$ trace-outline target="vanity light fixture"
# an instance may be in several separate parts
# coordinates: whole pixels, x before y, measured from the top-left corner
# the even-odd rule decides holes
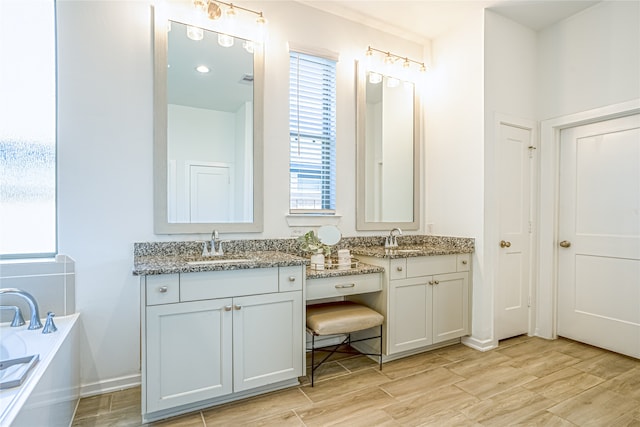
[[[400,82],[397,78],[391,77],[387,77],[387,87],[392,88],[398,87],[400,83]]]
[[[192,40],[197,41],[202,40],[204,36],[204,32],[202,28],[200,28],[192,26],[187,26],[187,37]]]
[[[256,23],[257,23],[259,27],[263,27],[266,22],[261,11],[257,11],[220,0],[193,0],[194,7],[206,14],[209,19],[214,20],[220,19],[222,16],[222,6],[228,7],[225,13],[226,19],[235,19],[236,15],[236,10],[240,10],[252,14],[257,15]]]
[[[380,53],[384,55],[383,61],[385,65],[392,65],[398,61],[402,61],[402,67],[407,70],[411,68],[411,64],[417,64],[420,72],[426,72],[426,67],[424,62],[414,60],[407,57],[400,56],[387,51],[380,50],[369,46],[366,52],[365,51],[365,56],[369,57],[373,57],[374,53]]]
[[[226,34],[220,33],[218,35],[218,44],[223,47],[229,47],[233,46],[234,42],[234,38],[231,36]]]
[[[369,75],[369,82],[372,84],[377,84],[381,83],[383,78],[382,75],[374,72],[370,72]]]

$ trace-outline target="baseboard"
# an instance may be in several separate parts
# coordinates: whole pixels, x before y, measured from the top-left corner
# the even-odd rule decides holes
[[[472,337],[464,337],[461,339],[461,343],[476,350],[484,352],[495,348],[498,346],[496,341],[495,343],[493,339],[480,340],[471,336]]]
[[[80,387],[80,397],[87,397],[102,394],[113,392],[135,387],[140,386],[141,382],[141,374],[133,374],[135,375],[126,376],[88,384],[82,384]]]

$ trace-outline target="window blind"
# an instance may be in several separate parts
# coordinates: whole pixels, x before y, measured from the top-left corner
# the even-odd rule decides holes
[[[335,138],[336,115],[336,62],[329,59],[291,51],[290,56],[290,86],[289,93],[290,115],[290,213],[314,213],[331,214],[335,212]]]

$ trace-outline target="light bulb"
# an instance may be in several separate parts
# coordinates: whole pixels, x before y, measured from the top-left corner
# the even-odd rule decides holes
[[[253,42],[249,40],[245,40],[243,43],[243,47],[248,53],[253,54],[255,49],[255,46]]]
[[[382,82],[382,75],[377,73],[371,72],[369,74],[369,82],[372,84],[378,84]]]
[[[256,20],[257,27],[255,40],[259,42],[263,42],[266,38],[266,20],[263,16],[261,11],[258,17]]]
[[[193,2],[196,9],[200,10],[201,11],[206,12],[207,8],[206,1],[204,0],[194,0]]]
[[[426,71],[426,67],[424,63],[422,63],[419,69],[420,72],[424,72]]]
[[[403,68],[408,69],[410,66],[410,62],[408,58],[405,58],[404,62],[403,63]]]
[[[202,28],[195,27],[191,26],[187,26],[187,37],[192,40],[197,41],[202,40],[204,36],[204,33]]]
[[[216,20],[220,18],[221,14],[221,9],[218,4],[213,1],[210,1],[207,7],[207,14],[208,18],[212,20]]]
[[[373,51],[370,46],[369,48],[368,46],[367,52],[366,50],[365,56],[369,57],[373,56]]]
[[[392,88],[398,87],[400,82],[399,81],[397,78],[389,77],[387,77],[387,87]]]
[[[229,9],[227,9],[226,14],[225,12],[226,18],[224,19],[228,20],[229,23],[234,23],[236,20],[236,11],[233,5],[234,4],[230,4]]]
[[[223,47],[229,47],[233,46],[234,42],[234,38],[233,37],[226,34],[224,34],[220,33],[219,35],[218,33],[218,44]]]
[[[384,59],[384,64],[387,65],[393,64],[394,61],[390,54],[391,53],[387,53]]]

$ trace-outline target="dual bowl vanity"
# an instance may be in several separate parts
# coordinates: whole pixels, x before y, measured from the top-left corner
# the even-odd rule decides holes
[[[306,373],[306,346],[305,311],[306,303],[344,299],[364,303],[384,315],[383,360],[387,361],[459,342],[461,337],[470,334],[470,294],[471,254],[474,249],[474,239],[431,236],[403,236],[403,243],[393,250],[385,249],[379,237],[344,238],[335,249],[346,248],[361,261],[354,268],[310,270],[308,257],[300,252],[296,239],[241,240],[226,242],[224,256],[201,257],[202,242],[155,242],[134,244],[134,275],[140,276],[141,302],[142,411],[143,421],[148,422],[283,388],[295,386]]]

